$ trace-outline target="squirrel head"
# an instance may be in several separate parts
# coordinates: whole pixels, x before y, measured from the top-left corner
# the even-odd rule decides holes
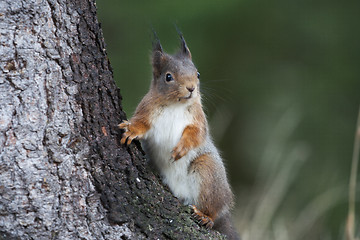
[[[153,44],[152,59],[153,75],[152,90],[156,91],[158,99],[159,97],[162,101],[167,103],[184,102],[188,102],[200,100],[199,82],[200,75],[192,60],[191,54],[181,33],[180,35],[181,46],[179,51],[173,55],[168,54],[164,52],[159,40],[155,35],[156,38]]]

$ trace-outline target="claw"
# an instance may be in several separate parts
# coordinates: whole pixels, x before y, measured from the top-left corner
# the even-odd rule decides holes
[[[128,125],[129,127],[129,122],[126,120],[125,120],[117,126],[121,129],[127,129]]]
[[[123,135],[120,142],[122,143],[120,144],[126,145],[126,146],[130,144],[129,142],[128,144],[128,140],[131,135],[131,132],[125,131],[127,132],[123,133]]]
[[[215,224],[211,221],[210,221],[206,223],[205,226],[207,229],[211,229],[213,226]]]
[[[126,146],[130,145],[134,138],[135,140],[138,136],[132,132],[129,128],[129,127],[131,123],[129,121],[125,120],[123,122],[118,125],[118,126],[120,129],[124,129],[125,131],[120,141],[121,143],[122,144]]]
[[[142,122],[132,122],[124,120],[123,122],[118,125],[119,128],[125,130],[120,141],[121,144],[127,146],[131,144],[134,139],[141,139],[147,130],[149,126],[145,126]]]
[[[172,158],[176,161],[180,159],[187,154],[188,151],[186,149],[179,146],[176,146],[172,151]]]
[[[138,137],[137,135],[133,134],[131,134],[127,139],[127,145],[130,145],[132,141]]]
[[[172,150],[171,154],[171,158],[174,162],[178,160],[179,158],[178,159],[178,155],[175,151],[175,150],[176,149]]]
[[[197,207],[193,205],[191,205],[193,211],[192,215],[199,224],[202,225],[208,229],[211,229],[213,227],[214,223],[212,219],[213,218],[211,218],[197,209]]]

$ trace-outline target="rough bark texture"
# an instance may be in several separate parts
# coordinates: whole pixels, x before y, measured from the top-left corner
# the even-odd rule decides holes
[[[1,0],[0,5],[0,239],[200,239],[221,238],[218,233],[208,231],[194,223],[190,216],[188,207],[184,206],[161,185],[158,178],[148,167],[139,145],[133,145],[128,150],[119,144],[120,133],[116,126],[125,116],[121,108],[121,97],[112,77],[112,71],[107,58],[101,30],[97,20],[95,2],[86,0]]]

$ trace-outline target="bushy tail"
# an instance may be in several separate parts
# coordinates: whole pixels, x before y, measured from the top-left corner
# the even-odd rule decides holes
[[[223,234],[226,235],[229,240],[239,240],[241,239],[239,235],[235,229],[232,222],[230,213],[229,212],[219,218],[216,219],[213,228]]]

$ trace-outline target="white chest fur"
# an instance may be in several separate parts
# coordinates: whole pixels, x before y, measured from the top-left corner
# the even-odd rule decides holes
[[[146,133],[142,142],[145,151],[157,168],[162,176],[164,183],[168,185],[175,196],[182,198],[185,202],[185,204],[196,204],[196,200],[199,192],[199,185],[198,176],[188,173],[188,167],[190,163],[196,155],[195,151],[191,151],[182,158],[176,161],[171,158],[171,152],[179,141],[186,126],[192,123],[193,118],[188,109],[188,106],[184,104],[176,104],[163,108],[154,118],[150,130]]]

